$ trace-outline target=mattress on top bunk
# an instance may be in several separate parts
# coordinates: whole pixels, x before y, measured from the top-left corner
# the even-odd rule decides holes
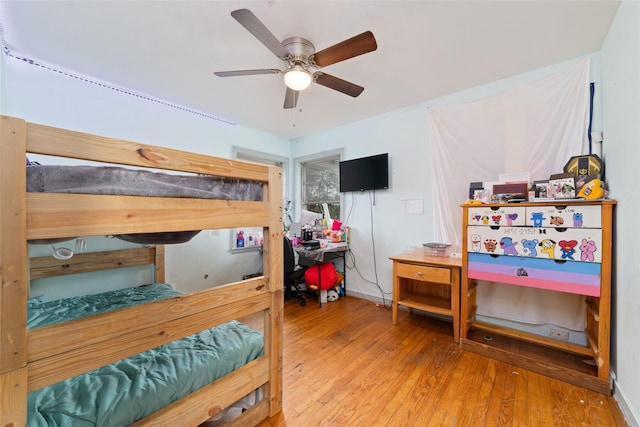
[[[237,321],[232,321],[161,346],[30,393],[28,397],[28,426],[126,426],[181,398],[261,356],[264,351],[264,339],[262,334]],[[48,302],[35,298],[28,302],[28,327],[41,326],[127,306],[175,296],[179,294],[168,285],[155,284],[123,290]]]
[[[70,193],[170,197],[199,198],[229,200],[258,201],[262,200],[263,186],[261,182],[257,181],[206,175],[179,175],[110,166],[70,166],[48,165],[27,166],[27,192]]]
[[[206,175],[178,175],[112,166],[85,166],[37,165],[27,161],[26,174],[28,192],[118,195],[158,197],[192,198],[245,201],[263,201],[263,184],[258,181]],[[185,243],[192,239],[200,230],[193,231],[115,235],[120,239],[139,244],[168,244]],[[30,241],[37,244],[55,243],[56,239]]]

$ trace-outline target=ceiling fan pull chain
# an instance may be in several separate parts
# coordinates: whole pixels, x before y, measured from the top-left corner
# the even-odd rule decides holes
[[[293,109],[292,107],[293,113],[293,123],[292,127],[296,128],[296,112],[297,108],[295,106]]]

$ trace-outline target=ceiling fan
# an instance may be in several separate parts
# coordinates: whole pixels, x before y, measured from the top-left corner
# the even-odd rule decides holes
[[[214,72],[218,77],[228,77],[267,74],[284,74],[284,80],[287,87],[284,104],[285,109],[296,107],[300,91],[304,90],[313,82],[353,97],[359,96],[365,88],[321,71],[310,72],[311,69],[318,69],[373,51],[377,50],[377,43],[371,31],[367,31],[318,52],[310,41],[301,37],[292,37],[280,42],[254,14],[249,9],[240,9],[230,12],[232,16],[272,52],[286,64],[286,69],[261,69],[230,71]]]

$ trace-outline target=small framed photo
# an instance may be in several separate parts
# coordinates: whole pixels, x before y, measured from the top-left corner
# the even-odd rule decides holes
[[[552,197],[548,194],[550,193],[549,188],[549,180],[538,180],[533,182],[535,193],[535,197],[538,198],[547,198]]]
[[[481,189],[477,190],[474,190],[474,200],[477,200],[482,202],[483,203],[488,203],[491,196],[490,191],[485,189]]]
[[[549,185],[551,193],[550,196],[556,199],[574,199],[576,194],[575,189],[575,185],[574,178],[563,178],[559,179],[549,180]]]

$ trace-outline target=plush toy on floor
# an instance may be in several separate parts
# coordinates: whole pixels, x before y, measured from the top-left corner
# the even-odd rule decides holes
[[[327,301],[337,301],[340,297],[338,293],[335,289],[329,289],[327,292]]]

